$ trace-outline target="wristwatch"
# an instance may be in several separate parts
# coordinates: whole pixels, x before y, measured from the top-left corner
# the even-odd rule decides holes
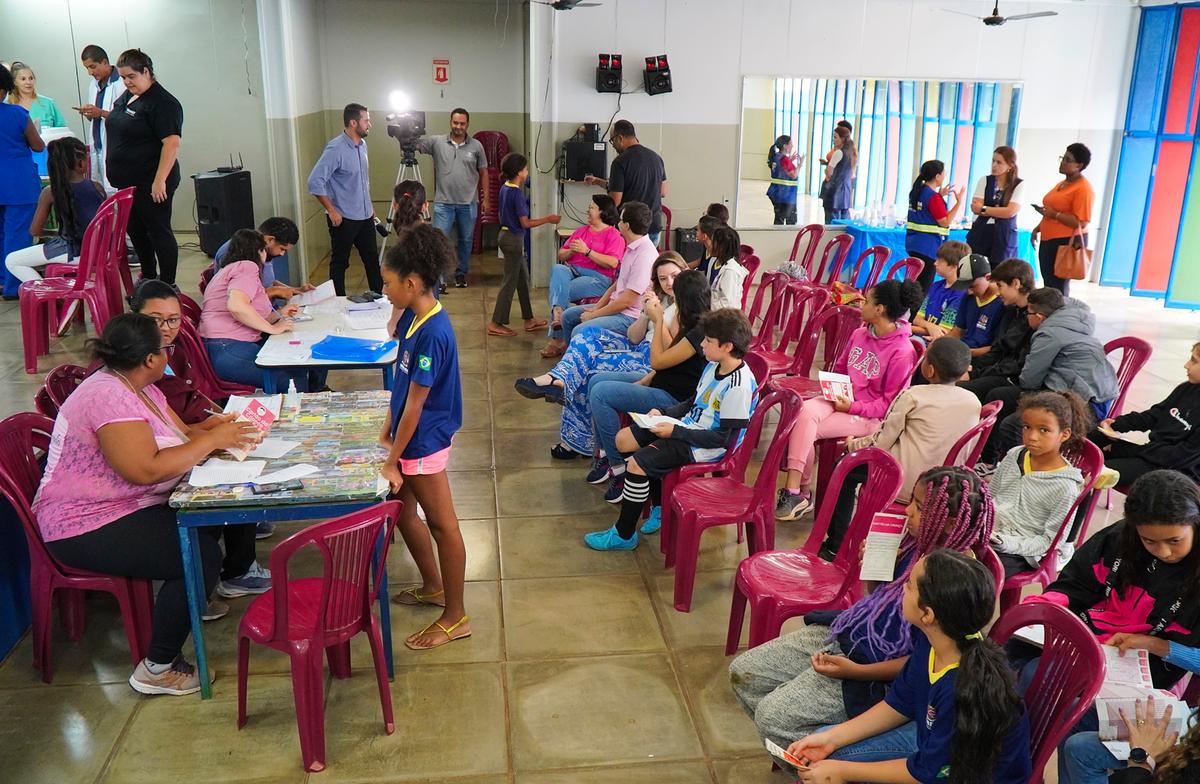
[[[1156,767],[1156,762],[1148,753],[1144,748],[1139,747],[1135,747],[1130,750],[1128,759],[1130,763],[1147,767],[1153,773]]]

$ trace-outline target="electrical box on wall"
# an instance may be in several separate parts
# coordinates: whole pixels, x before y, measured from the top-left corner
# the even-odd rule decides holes
[[[596,72],[596,92],[601,93],[620,93],[622,84],[622,56],[618,54],[599,54],[599,62]]]
[[[655,95],[672,92],[672,82],[667,57],[665,54],[657,56],[645,57],[646,68],[644,74],[644,85],[646,93],[650,95]]]

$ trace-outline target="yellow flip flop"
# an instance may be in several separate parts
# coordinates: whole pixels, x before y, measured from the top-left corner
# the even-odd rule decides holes
[[[444,594],[443,590],[426,594],[419,593],[420,585],[415,585],[404,589],[399,592],[392,598],[392,602],[399,605],[410,606],[430,605],[433,606],[444,606],[432,600]]]
[[[469,620],[469,616],[464,615],[460,620],[449,627],[444,627],[441,623],[436,621],[430,624],[419,632],[415,636],[423,635],[431,630],[435,627],[446,636],[446,640],[435,645],[424,647],[415,646],[408,640],[404,641],[407,648],[417,651],[431,650],[454,641],[471,637],[472,632],[468,631],[464,634],[456,635],[453,634],[454,630],[458,628]]]

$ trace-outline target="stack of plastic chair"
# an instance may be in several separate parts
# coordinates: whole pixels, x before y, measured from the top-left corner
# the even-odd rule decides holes
[[[674,605],[679,612],[689,612],[691,603],[702,533],[709,527],[743,523],[749,526],[749,551],[751,555],[774,547],[775,531],[774,513],[776,476],[802,403],[799,397],[790,392],[770,392],[759,400],[741,443],[731,450],[731,463],[727,476],[687,478],[679,482],[670,496],[664,495],[664,504],[672,507],[670,531],[664,524],[662,537],[667,549],[666,566],[675,566]],[[778,407],[778,423],[754,485],[745,485],[744,476],[752,454],[759,444],[767,416]]]
[[[483,147],[487,163],[490,205],[491,209],[485,213],[483,209],[483,177],[479,182],[479,200],[473,238],[472,253],[479,253],[482,249],[482,226],[487,225],[500,225],[499,208],[499,194],[503,179],[500,169],[501,160],[510,152],[509,139],[505,133],[497,131],[480,131],[472,135]]]
[[[1029,626],[1040,626],[1043,631],[1043,649],[1033,676],[1023,696],[1030,727],[1030,749],[1032,757],[1032,774],[1027,784],[1042,784],[1044,769],[1058,746],[1091,708],[1106,676],[1106,662],[1096,637],[1084,623],[1065,608],[1047,603],[1030,603],[1004,610],[988,635],[999,645],[1006,644],[1016,631]]]
[[[758,552],[742,561],[736,574],[726,648],[727,656],[737,650],[747,603],[750,607],[749,647],[754,647],[777,637],[782,626],[788,619],[821,609],[845,609],[860,597],[858,552],[875,514],[885,509],[895,498],[903,482],[903,471],[897,460],[884,450],[869,447],[850,454],[839,463],[834,473],[831,487],[840,488],[849,472],[860,466],[867,466],[867,477],[860,489],[854,516],[833,562],[824,561],[817,555],[827,533],[836,502],[837,492],[819,506],[816,520],[804,546],[799,550]]]
[[[118,302],[121,294],[112,290],[112,281],[106,271],[112,267],[113,241],[119,207],[117,202],[110,198],[107,206],[97,212],[85,231],[79,263],[74,277],[53,277],[23,282],[19,289],[21,323],[26,373],[36,373],[38,356],[49,352],[49,333],[52,325],[57,328],[60,314],[59,306],[75,301],[85,303],[97,333],[101,333],[107,320],[117,313],[111,305],[114,295]]]
[[[57,593],[61,618],[71,641],[79,642],[84,632],[84,591],[91,590],[111,593],[118,601],[129,643],[131,659],[135,668],[149,649],[153,600],[150,581],[106,575],[66,567],[58,562],[46,547],[32,509],[33,500],[42,478],[42,465],[49,447],[54,421],[39,414],[19,413],[0,422],[0,493],[11,504],[24,529],[30,558],[30,586],[32,614],[33,665],[40,670],[45,683],[51,683],[53,671],[51,651],[53,603]]]
[[[372,610],[389,545],[402,505],[399,501],[388,501],[307,528],[280,542],[271,553],[270,564],[274,587],[252,601],[240,623],[238,634],[238,729],[244,728],[247,716],[246,701],[250,645],[252,641],[287,654],[290,658],[296,714],[305,771],[316,772],[325,769],[325,737],[324,658],[327,654],[333,676],[343,679],[351,676],[350,639],[360,633],[366,633],[373,657],[386,734],[394,733],[393,708],[379,621]],[[299,550],[314,547],[324,563],[321,577],[289,579],[290,561]]]

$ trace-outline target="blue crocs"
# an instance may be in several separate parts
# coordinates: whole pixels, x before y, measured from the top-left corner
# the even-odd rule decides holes
[[[645,535],[650,535],[659,531],[661,527],[661,506],[652,506],[648,517],[641,527],[640,532]]]
[[[636,531],[630,539],[622,539],[617,532],[615,525],[607,529],[586,534],[584,538],[585,544],[592,549],[601,551],[634,550],[638,545],[638,539]]]

